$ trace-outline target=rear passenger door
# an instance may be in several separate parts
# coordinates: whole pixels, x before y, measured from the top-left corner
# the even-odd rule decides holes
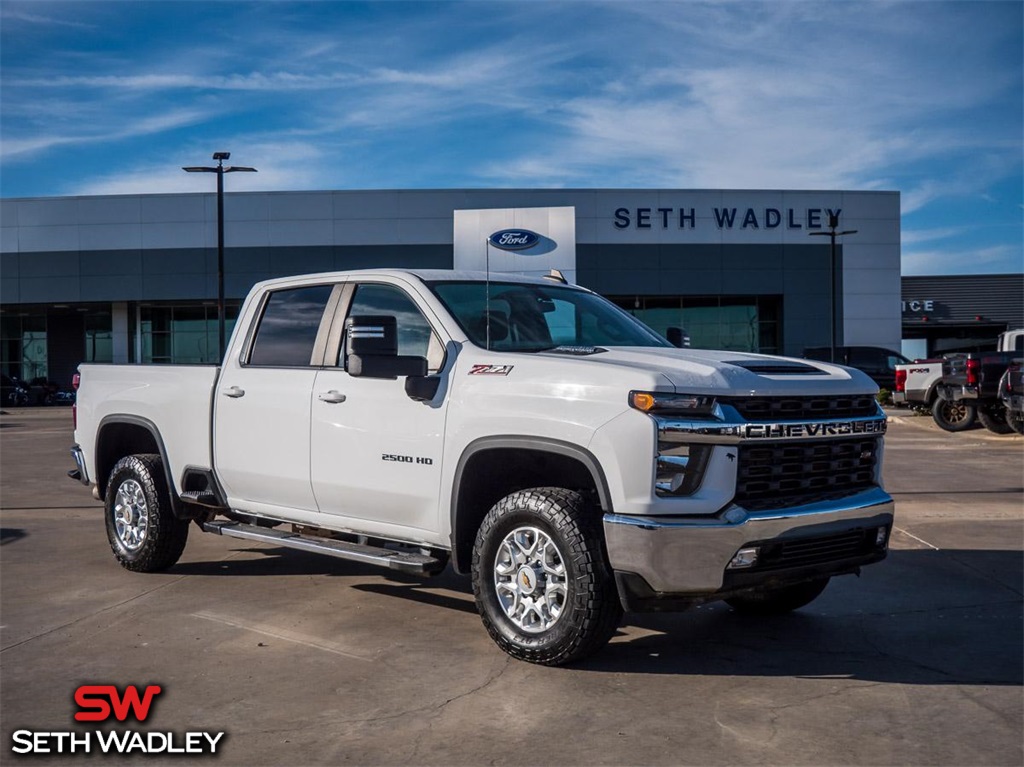
[[[232,507],[266,515],[287,514],[287,509],[313,512],[317,509],[310,481],[310,397],[341,286],[328,284],[279,289],[266,293],[255,327],[240,354],[226,361],[214,397],[214,452],[217,475]]]

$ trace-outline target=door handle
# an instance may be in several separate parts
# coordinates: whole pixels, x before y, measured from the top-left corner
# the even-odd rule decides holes
[[[318,397],[320,401],[331,403],[341,403],[347,400],[345,395],[335,390],[331,390],[329,391],[320,393]]]
[[[239,398],[245,395],[245,391],[236,385],[231,387],[222,391],[222,393],[226,396],[233,398]]]

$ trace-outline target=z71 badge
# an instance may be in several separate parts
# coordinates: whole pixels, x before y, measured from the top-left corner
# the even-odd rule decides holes
[[[471,375],[498,375],[507,376],[513,369],[514,365],[494,365],[479,364],[473,365],[468,374]]]

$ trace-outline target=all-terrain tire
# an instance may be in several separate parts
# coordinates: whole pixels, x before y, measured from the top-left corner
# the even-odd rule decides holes
[[[622,609],[606,554],[600,514],[577,492],[561,488],[544,487],[517,491],[503,498],[487,513],[477,533],[472,560],[473,591],[482,621],[496,644],[511,657],[543,665],[565,665],[594,653],[608,642],[622,618]]]
[[[954,401],[937,398],[932,408],[933,419],[938,426],[944,430],[952,432],[964,431],[973,427],[977,416],[977,407],[972,403],[962,400]]]
[[[830,581],[828,577],[724,600],[736,611],[744,614],[760,616],[781,615],[795,610],[807,605],[821,594]]]
[[[1008,424],[1012,430],[1018,434],[1024,434],[1024,417],[1023,413],[1011,411],[1007,409],[1006,414]]]
[[[1000,407],[991,409],[983,408],[979,408],[977,415],[978,419],[983,426],[990,431],[997,434],[1008,434],[1013,433],[1014,429],[1007,421],[1006,416],[1006,410]]]
[[[182,554],[187,541],[189,520],[176,518],[173,512],[163,466],[159,455],[151,454],[125,456],[113,466],[107,486],[105,500],[105,520],[108,539],[115,557],[124,568],[138,572],[155,572],[164,570],[174,565]]]

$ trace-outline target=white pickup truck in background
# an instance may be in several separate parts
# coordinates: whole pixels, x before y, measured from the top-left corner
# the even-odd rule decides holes
[[[967,357],[966,352],[933,359],[919,359],[907,364],[896,365],[896,384],[892,395],[894,404],[906,406],[925,412],[931,412],[937,423],[944,427],[953,426],[952,431],[970,427],[974,421],[974,416],[962,402],[940,399],[938,392],[944,373],[944,363],[950,362],[954,370]],[[1024,351],[1024,330],[1005,331],[998,336],[996,350],[1002,352]]]
[[[640,322],[592,292],[548,279],[459,273],[380,270],[312,275],[256,284],[243,306],[221,366],[82,365],[72,473],[104,501],[107,533],[116,559],[129,570],[154,571],[173,566],[184,549],[190,525],[216,534],[328,554],[426,575],[451,567],[470,576],[478,610],[494,642],[514,657],[554,666],[584,657],[607,643],[626,610],[677,610],[719,599],[752,615],[785,612],[808,604],[836,577],[886,557],[894,504],[882,487],[882,442],[887,422],[873,398],[878,388],[863,373],[825,363],[738,353],[675,348]]]

